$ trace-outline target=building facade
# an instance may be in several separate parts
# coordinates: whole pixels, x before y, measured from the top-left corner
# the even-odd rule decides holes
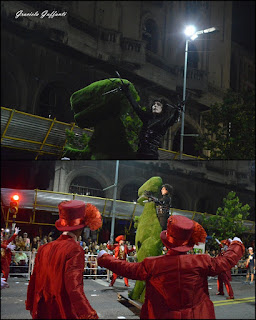
[[[188,100],[186,105],[185,134],[197,134],[202,132],[201,121],[201,113],[207,110],[212,103],[221,101],[224,91],[230,87],[231,44],[232,1],[56,1],[1,1],[2,27],[2,106],[63,121],[69,123],[74,121],[69,101],[71,94],[95,81],[116,76],[115,69],[124,77],[133,82],[141,97],[141,104],[147,106],[153,98],[164,97],[170,102],[176,103],[178,94],[182,98],[185,40],[183,32],[186,24],[193,23],[199,30],[214,26],[219,28],[219,33],[206,34],[189,44],[187,83]],[[179,151],[180,131],[180,122],[169,129],[162,142],[162,148],[175,151]],[[193,147],[194,136],[184,138],[184,154],[199,155]],[[58,12],[61,16],[49,16],[54,12]]]
[[[223,207],[223,199],[231,191],[235,191],[241,202],[244,204],[248,203],[251,207],[249,220],[255,220],[255,161],[197,161],[124,161],[120,161],[118,178],[117,199],[128,201],[136,201],[138,197],[138,190],[141,185],[153,176],[160,176],[164,183],[168,183],[172,185],[174,189],[174,193],[172,201],[172,206],[178,209],[215,214],[218,207]],[[113,199],[113,189],[102,190],[114,184],[115,176],[116,161],[56,161],[55,166],[55,174],[53,179],[49,185],[49,189],[56,192],[74,193]]]

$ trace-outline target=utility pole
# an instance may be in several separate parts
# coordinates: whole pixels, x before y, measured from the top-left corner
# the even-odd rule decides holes
[[[117,189],[118,179],[119,161],[120,160],[116,160],[116,164],[115,179],[114,185],[108,187],[103,189],[103,191],[108,190],[106,189],[114,188],[113,197],[112,217],[111,224],[110,242],[113,243],[114,237],[115,222],[116,204]]]

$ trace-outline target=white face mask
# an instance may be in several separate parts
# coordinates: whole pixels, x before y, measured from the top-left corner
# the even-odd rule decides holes
[[[161,102],[157,101],[155,101],[152,107],[152,112],[154,113],[158,113],[158,114],[162,112],[163,108],[163,104]]]

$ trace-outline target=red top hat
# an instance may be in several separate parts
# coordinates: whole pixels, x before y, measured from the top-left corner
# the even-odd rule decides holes
[[[125,236],[123,235],[119,235],[119,236],[115,238],[115,241],[119,243],[119,241],[123,240],[124,241],[125,240]]]
[[[201,225],[194,221],[186,217],[179,215],[170,216],[168,220],[167,230],[161,231],[160,237],[164,245],[169,249],[181,252],[185,252],[191,250],[195,244],[197,244],[200,242],[205,242],[207,234]]]
[[[86,204],[82,201],[76,200],[72,200],[70,201],[65,201],[61,202],[58,206],[59,210],[59,219],[55,223],[56,228],[61,231],[70,231],[80,229],[86,226],[88,226],[91,230],[95,230],[101,227],[102,223],[101,215],[98,209],[90,203]]]

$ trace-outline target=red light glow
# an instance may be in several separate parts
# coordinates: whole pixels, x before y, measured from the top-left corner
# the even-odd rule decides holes
[[[18,201],[19,199],[19,195],[15,195],[11,198],[13,198],[13,200]]]

